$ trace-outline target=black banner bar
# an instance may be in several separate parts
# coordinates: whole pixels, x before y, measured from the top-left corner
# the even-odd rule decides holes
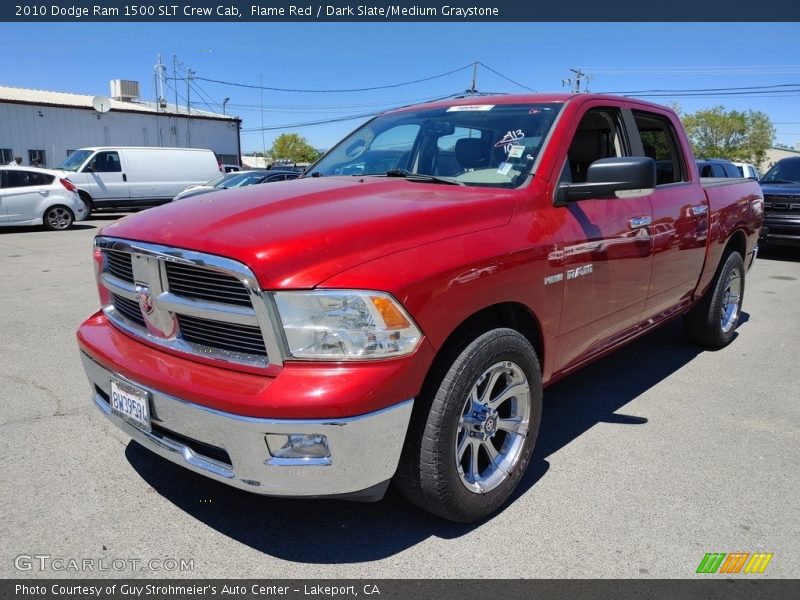
[[[800,22],[800,2],[783,0],[761,0],[755,6],[751,0],[672,0],[668,2],[645,2],[633,3],[628,0],[572,0],[568,2],[554,2],[550,0],[421,0],[414,1],[370,0],[231,0],[227,1],[125,0],[11,0],[0,5],[0,21],[11,22],[342,22],[624,22],[638,21],[717,22]]]
[[[387,580],[175,580],[89,579],[67,580],[0,580],[0,597],[6,600],[205,600],[213,598],[232,600],[273,600],[277,598],[292,600],[383,600],[390,599],[413,600],[643,600],[688,600],[693,599],[716,600],[769,600],[800,597],[800,585],[797,580],[770,580],[758,575],[726,578],[712,574],[708,579],[692,580]]]

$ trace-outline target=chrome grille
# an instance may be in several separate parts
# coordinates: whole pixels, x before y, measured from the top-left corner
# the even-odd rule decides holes
[[[189,342],[235,352],[244,352],[266,356],[266,350],[260,328],[252,326],[235,324],[193,317],[186,315],[177,315],[181,337]]]
[[[128,334],[140,337],[158,346],[225,362],[253,366],[281,365],[283,353],[273,325],[277,319],[266,296],[259,288],[253,272],[240,263],[222,257],[142,242],[133,242],[100,236],[94,243],[103,251],[105,259],[99,282],[110,292],[110,303],[103,308],[110,321]]]
[[[167,275],[168,287],[171,292],[186,297],[241,306],[252,306],[249,293],[239,278],[200,267],[170,262],[165,263]]]
[[[131,253],[129,253],[112,250],[106,251],[107,265],[108,272],[121,279],[132,283],[134,282]]]
[[[143,328],[146,328],[145,322],[140,308],[137,302],[116,294],[112,294],[112,301],[114,308],[126,318],[134,322]]]

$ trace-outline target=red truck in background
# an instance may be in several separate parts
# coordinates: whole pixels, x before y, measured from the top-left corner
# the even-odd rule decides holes
[[[468,523],[492,513],[510,496],[529,463],[539,429],[543,387],[681,314],[689,339],[717,348],[731,342],[740,316],[746,271],[754,262],[764,206],[758,183],[748,180],[701,181],[678,117],[667,108],[626,98],[586,94],[471,97],[408,107],[378,116],[343,140],[295,181],[211,194],[150,210],[106,226],[95,240],[94,261],[102,308],[81,325],[77,336],[95,404],[108,418],[149,450],[194,471],[247,491],[274,496],[380,499],[391,479],[410,501],[446,519]]]

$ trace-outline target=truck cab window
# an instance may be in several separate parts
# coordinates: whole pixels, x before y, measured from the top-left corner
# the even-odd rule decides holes
[[[121,166],[119,156],[117,152],[99,152],[91,161],[89,165],[96,172],[121,172]]]
[[[632,111],[641,139],[645,155],[656,160],[657,176],[657,185],[662,185],[680,182],[688,181],[688,176],[683,155],[679,146],[673,125],[667,118],[661,115],[639,111]]]
[[[582,183],[586,181],[586,173],[591,163],[599,159],[624,156],[626,152],[619,111],[612,109],[592,109],[585,114],[581,120],[568,150],[567,161],[562,174],[562,182]]]

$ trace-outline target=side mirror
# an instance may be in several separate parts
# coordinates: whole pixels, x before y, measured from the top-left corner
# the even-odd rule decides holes
[[[88,166],[84,167],[83,172],[88,172],[92,173],[96,171],[95,167],[91,165],[86,165]]]
[[[585,183],[564,183],[559,186],[556,198],[557,204],[562,204],[587,199],[601,199],[645,196],[652,193],[656,185],[656,164],[654,159],[647,157],[614,157],[596,160],[589,165],[587,172],[587,178]]]

